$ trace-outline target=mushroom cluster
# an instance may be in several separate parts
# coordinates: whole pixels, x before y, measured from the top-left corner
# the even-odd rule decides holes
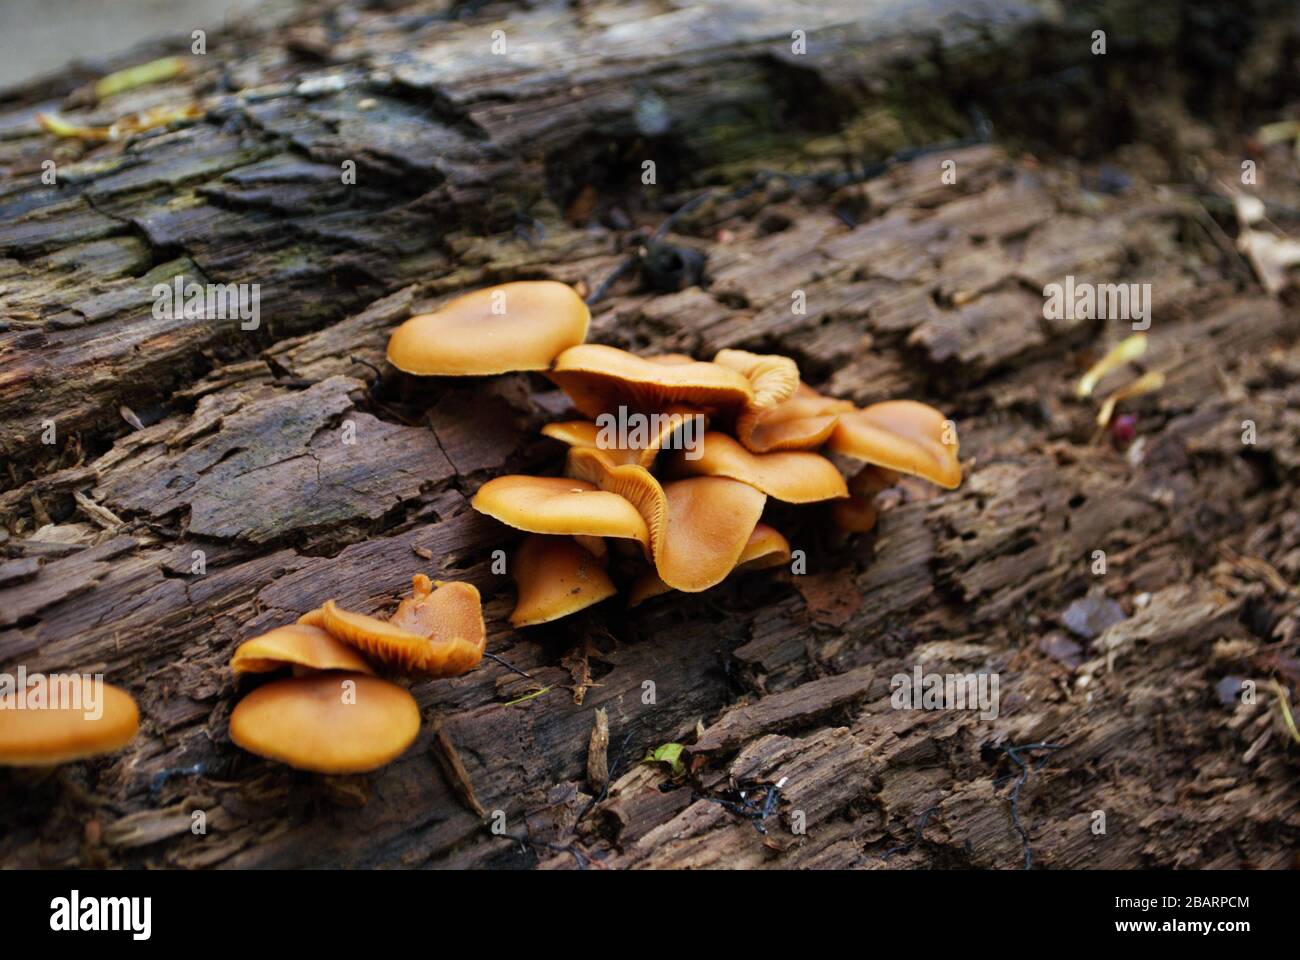
[[[292,675],[260,686],[241,700],[230,716],[230,738],[245,750],[301,769],[330,774],[359,773],[380,767],[399,757],[415,739],[420,725],[420,712],[409,690],[376,675],[378,669],[426,677],[450,677],[476,667],[485,650],[486,634],[479,593],[473,585],[457,582],[435,582],[421,574],[414,575],[412,592],[387,620],[345,610],[332,599],[294,622],[243,642],[232,656],[231,667],[236,674],[261,674],[290,669]]]
[[[562,476],[502,476],[486,482],[471,500],[475,509],[527,534],[510,566],[519,598],[510,622],[519,627],[549,622],[604,600],[618,591],[610,571],[611,548],[637,558],[629,592],[632,605],[671,590],[699,593],[739,569],[781,565],[790,558],[790,545],[780,533],[761,521],[768,498],[798,505],[830,501],[832,521],[848,532],[864,532],[875,526],[875,495],[907,473],[952,489],[962,480],[955,429],[939,411],[915,401],[888,401],[859,409],[849,402],[823,396],[802,382],[796,362],[787,357],[724,348],[707,362],[677,353],[644,357],[610,346],[584,343],[591,315],[580,297],[563,283],[540,281],[508,283],[455,298],[435,313],[414,317],[394,331],[387,350],[390,363],[408,373],[426,376],[460,376],[539,370],[560,388],[583,418],[547,424],[542,433],[569,446]],[[821,449],[865,464],[849,482]],[[636,419],[634,430],[609,429]]]

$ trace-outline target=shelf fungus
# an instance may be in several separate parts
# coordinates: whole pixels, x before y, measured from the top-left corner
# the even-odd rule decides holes
[[[391,682],[358,673],[324,672],[274,681],[256,689],[241,700],[229,718],[231,741],[250,752],[296,768],[326,774],[345,774],[371,771],[396,759],[412,744],[418,732],[421,714],[410,692]]]
[[[589,308],[571,287],[555,281],[519,281],[478,290],[452,299],[435,312],[411,317],[392,333],[386,353],[390,363],[404,373],[427,376],[482,376],[518,371],[539,371],[548,369],[560,354],[584,342],[590,320]]]
[[[791,555],[790,543],[780,532],[765,524],[759,522],[749,537],[731,574],[780,566],[789,562]],[[642,572],[634,582],[629,593],[628,606],[635,606],[653,597],[672,592],[672,588],[666,584],[653,568]]]
[[[300,618],[298,623],[321,627],[338,639],[384,664],[409,673],[432,677],[451,677],[465,673],[480,662],[487,641],[479,592],[472,584],[457,582],[434,582],[424,575],[415,575],[412,596],[403,600],[389,621],[346,610],[331,600]]]
[[[476,493],[471,503],[476,510],[515,528],[534,533],[571,535],[633,539],[648,548],[650,542],[646,522],[635,506],[619,495],[598,489],[596,485],[574,478],[509,475],[488,481]]]
[[[549,622],[569,615],[608,598],[617,592],[615,585],[597,559],[571,538],[548,536],[534,534],[527,537],[516,551],[512,566],[512,573],[518,589],[518,600],[509,621],[517,628]]]
[[[672,356],[649,359],[612,347],[594,344],[584,344],[568,349],[558,357],[548,375],[570,398],[576,408],[590,419],[622,409],[645,413],[659,412],[678,404],[688,405],[708,414],[742,409],[754,396],[750,381],[741,373],[722,365]]]
[[[919,476],[949,490],[959,485],[962,478],[955,427],[940,411],[916,401],[897,400],[878,403],[862,409],[841,414],[827,445],[830,451],[864,461],[899,473]]]
[[[296,623],[279,627],[242,643],[235,651],[230,664],[233,673],[268,673],[287,667],[313,671],[341,670],[373,675],[373,669],[355,648],[344,643],[322,628],[302,623]]]
[[[133,739],[139,729],[139,711],[134,698],[124,690],[90,677],[73,676],[65,678],[42,678],[43,683],[12,690],[0,696],[0,766],[52,766],[120,750]],[[39,696],[39,705],[32,701]]]
[[[848,496],[845,480],[833,463],[818,453],[807,451],[789,451],[755,454],[727,434],[711,431],[704,435],[701,454],[693,460],[682,452],[674,452],[668,462],[667,470],[671,476],[689,476],[694,475],[727,477],[749,484],[777,500],[797,504],[844,498]]]

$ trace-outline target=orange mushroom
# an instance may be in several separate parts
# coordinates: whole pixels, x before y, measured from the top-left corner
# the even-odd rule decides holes
[[[878,515],[875,499],[878,493],[898,482],[899,475],[893,471],[867,463],[849,482],[850,498],[832,503],[831,512],[833,522],[842,530],[852,533],[867,533],[876,526]]]
[[[630,410],[647,413],[659,412],[677,403],[693,406],[706,413],[741,409],[754,395],[748,378],[734,370],[717,364],[690,360],[658,362],[612,347],[594,344],[581,344],[561,353],[548,375],[570,398],[577,409],[590,418],[625,407]]]
[[[750,381],[754,394],[748,408],[759,410],[769,409],[788,399],[793,395],[800,384],[798,365],[790,358],[778,355],[763,355],[735,349],[722,349],[715,355],[714,362],[742,373]]]
[[[480,662],[486,643],[486,633],[478,590],[472,584],[456,582],[433,582],[423,575],[413,577],[413,595],[403,601],[389,621],[341,609],[333,600],[299,618],[299,622],[323,628],[336,638],[387,664],[409,672],[435,677],[450,677],[465,673]]]
[[[962,477],[955,429],[940,411],[916,401],[897,400],[879,403],[841,415],[827,445],[831,451],[858,459],[901,473],[920,476],[950,490],[960,484]]]
[[[556,620],[599,602],[616,593],[616,587],[597,559],[570,538],[529,535],[514,554],[512,573],[518,587],[518,600],[509,622],[516,627],[530,626]]]
[[[390,338],[387,351],[389,363],[409,374],[451,376],[489,375],[515,371],[546,370],[563,351],[584,341],[590,320],[589,308],[571,287],[555,281],[520,281],[478,290],[452,299],[434,313],[414,316],[397,328]]]
[[[373,670],[354,648],[337,639],[322,628],[302,623],[296,623],[277,628],[242,643],[234,652],[230,665],[235,674],[271,672],[289,666],[321,671],[342,670],[373,675]]]
[[[672,476],[704,475],[729,477],[746,483],[781,501],[793,503],[805,503],[848,497],[848,491],[843,477],[833,463],[819,454],[806,451],[788,451],[755,455],[730,436],[720,432],[710,431],[703,438],[701,455],[696,459],[688,458],[684,452],[674,452],[670,457],[667,469]]]
[[[328,774],[360,773],[378,768],[399,757],[414,741],[420,725],[420,711],[410,692],[386,680],[355,673],[328,672],[274,681],[255,690],[238,703],[229,718],[230,739],[244,750],[305,770]]]
[[[648,415],[642,423],[630,428],[626,437],[620,437],[611,415],[602,415],[611,418],[602,423],[585,420],[556,422],[545,425],[541,431],[544,435],[572,446],[583,446],[602,450],[617,464],[636,464],[650,469],[662,449],[681,449],[683,442],[677,438],[683,433],[690,441],[703,434],[707,421],[703,413],[688,406],[675,405],[662,412]],[[621,445],[621,440],[626,440],[628,445]],[[685,433],[689,428],[694,435]]]
[[[139,712],[134,698],[126,691],[89,677],[74,676],[69,678],[41,678],[39,687],[32,685],[0,695],[0,766],[51,766],[119,750],[132,740],[139,728]],[[39,688],[42,700],[39,706],[31,703]]]
[[[735,428],[736,436],[746,448],[756,453],[761,453],[784,450],[808,450],[822,446],[832,435],[840,414],[854,410],[852,403],[822,396],[805,385],[799,384],[793,395],[769,408],[747,407],[737,418]]]
[[[750,485],[724,477],[691,477],[662,486],[644,467],[614,464],[602,451],[577,446],[568,452],[567,471],[618,495],[637,506],[649,531],[651,553],[658,574],[670,587],[687,592],[699,592],[721,581],[734,568],[763,510],[767,496]]]
[[[780,532],[765,524],[759,522],[750,536],[732,573],[781,566],[790,560],[791,549],[787,540]],[[653,568],[645,571],[635,580],[629,594],[628,606],[635,606],[649,599],[672,591]]]
[[[650,542],[645,520],[635,506],[616,494],[600,490],[593,484],[578,479],[559,477],[538,477],[511,475],[493,479],[482,485],[471,502],[473,508],[510,526],[530,532],[634,539],[647,548]]]

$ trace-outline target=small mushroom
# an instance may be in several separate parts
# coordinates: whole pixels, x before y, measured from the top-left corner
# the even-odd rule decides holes
[[[783,535],[769,525],[758,523],[750,536],[732,573],[780,566],[789,561],[791,554],[790,544]],[[649,599],[672,591],[653,568],[643,572],[634,582],[629,594],[628,607],[635,606]]]
[[[917,475],[949,490],[960,485],[962,477],[955,431],[948,442],[947,429],[949,422],[940,411],[916,401],[899,400],[878,403],[856,411],[841,414],[827,445],[829,450],[904,474]]]
[[[353,673],[328,672],[274,681],[256,689],[237,704],[229,719],[230,740],[246,751],[301,769],[326,774],[360,773],[381,767],[400,756],[413,742],[419,730],[420,712],[415,700],[405,688],[379,678]]]
[[[576,535],[633,539],[648,548],[650,541],[646,523],[636,506],[616,494],[598,489],[595,485],[580,479],[510,475],[492,479],[479,488],[470,504],[477,510],[515,528],[535,533]]]
[[[585,420],[556,422],[545,425],[541,431],[544,435],[569,445],[595,448],[606,452],[616,464],[634,464],[650,469],[661,450],[676,448],[675,436],[687,427],[691,418],[698,418],[697,436],[704,431],[707,419],[702,412],[684,405],[674,405],[660,414],[651,414],[644,435],[645,443],[622,447],[616,442],[619,438],[596,422]],[[641,439],[638,435],[627,439]]]
[[[583,344],[568,349],[558,357],[548,375],[570,398],[577,409],[590,418],[625,407],[634,411],[649,413],[661,411],[675,404],[687,404],[709,414],[723,410],[740,410],[752,399],[753,390],[746,376],[719,364],[677,359],[655,361],[612,347],[594,344]]]
[[[373,675],[373,670],[354,648],[337,639],[322,628],[301,623],[296,623],[280,627],[244,642],[236,650],[229,665],[235,673],[267,673],[288,666],[318,671],[341,670]]]
[[[778,500],[791,503],[806,503],[848,497],[848,491],[843,477],[832,462],[819,454],[806,451],[788,451],[759,454],[752,453],[727,434],[711,431],[704,435],[700,457],[693,460],[682,451],[673,452],[667,466],[671,476],[703,475],[728,477],[749,484]]]
[[[878,517],[875,497],[883,490],[897,483],[900,474],[868,463],[849,482],[850,495],[848,499],[835,502],[831,508],[832,519],[838,528],[851,533],[865,533],[875,528]]]
[[[616,465],[600,450],[577,447],[570,449],[567,461],[568,472],[617,494],[638,507],[649,531],[650,549],[658,575],[671,587],[686,592],[700,592],[720,582],[734,567],[762,513],[767,496],[750,485],[725,477],[693,477],[663,485],[644,468],[633,465]]]
[[[769,408],[747,407],[737,418],[735,428],[736,436],[746,448],[757,454],[783,450],[808,450],[822,446],[832,435],[840,414],[856,409],[849,402],[825,397],[803,384],[799,384],[793,395]]]
[[[0,697],[0,766],[52,766],[119,750],[132,740],[139,728],[139,711],[134,698],[124,690],[88,677],[75,677],[72,682],[81,684],[79,690],[60,679],[58,695],[51,692],[49,701],[39,707],[27,705],[20,710],[18,696],[28,696],[30,691],[15,690]]]
[[[599,602],[616,593],[616,587],[597,559],[570,538],[538,535],[529,535],[515,552],[512,571],[518,590],[518,601],[509,621],[517,628],[556,620]]]
[[[798,366],[793,359],[778,355],[763,355],[735,349],[722,349],[715,355],[714,362],[738,371],[750,381],[753,391],[753,397],[747,409],[763,410],[771,408],[793,396],[800,383]]]
[[[584,342],[590,319],[589,308],[571,287],[555,281],[520,281],[478,290],[452,299],[434,313],[414,316],[397,328],[390,338],[387,351],[388,361],[404,372],[417,375],[466,376],[499,374],[514,371],[545,370],[567,349]]]
[[[432,677],[450,677],[465,673],[480,662],[487,641],[479,591],[471,584],[455,582],[435,583],[421,574],[413,577],[413,595],[401,603],[389,621],[341,609],[332,599],[300,618],[298,622],[321,627],[338,639],[368,654],[379,661],[409,672]]]

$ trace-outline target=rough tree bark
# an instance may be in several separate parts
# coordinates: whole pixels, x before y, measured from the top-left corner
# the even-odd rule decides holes
[[[0,863],[175,866],[1024,867],[1074,867],[1291,865],[1300,835],[1295,757],[1277,697],[1300,682],[1299,352],[1296,306],[1263,292],[1223,231],[1207,185],[1240,169],[1224,118],[1286,100],[1288,33],[1270,4],[1241,15],[1246,36],[1215,35],[1213,20],[1105,3],[1066,21],[1035,5],[662,2],[482,6],[331,3],[222,38],[180,78],[86,104],[90,68],[11,92],[0,103],[0,514],[0,667],[103,672],[141,701],[143,732],[122,755],[41,775],[0,769]],[[537,432],[564,402],[540,377],[414,383],[384,368],[383,347],[394,324],[456,291],[494,280],[548,276],[594,289],[632,248],[630,223],[650,226],[708,186],[713,194],[677,222],[670,239],[707,257],[700,282],[663,292],[633,271],[596,305],[591,339],[643,351],[776,350],[796,357],[807,382],[860,403],[906,395],[940,406],[959,421],[968,479],[952,494],[904,483],[872,536],[838,540],[819,510],[775,511],[775,521],[808,556],[808,574],[756,573],[699,596],[670,595],[628,612],[610,601],[579,621],[509,632],[510,584],[489,562],[514,536],[467,507],[476,486],[497,473],[554,471],[562,452]],[[387,612],[416,572],[473,581],[484,594],[491,650],[535,680],[488,661],[466,677],[413,686],[427,723],[406,757],[370,777],[317,778],[258,760],[230,744],[226,717],[242,692],[226,665],[236,643],[335,597],[358,609]],[[1043,286],[1067,276],[1151,283],[1155,298],[1147,366],[1167,372],[1165,388],[1134,401],[1139,437],[1124,453],[1094,433],[1095,406],[1072,397],[1079,372],[1129,330],[1124,322],[1043,319]],[[180,274],[199,281],[261,284],[262,328],[154,319],[151,288]],[[892,710],[891,677],[921,663],[927,672],[997,672],[1002,713]],[[197,102],[202,119],[102,147],[54,140],[34,120],[43,109],[104,123],[149,107]],[[1285,147],[1267,153],[1270,214],[1294,210],[1300,177]],[[608,793],[586,782],[596,708],[608,714]],[[687,744],[682,783],[641,757],[667,741]],[[1109,163],[1040,159],[1012,145],[1034,141]],[[1109,62],[1087,52],[1098,22],[1109,30]],[[1229,695],[1240,678],[1259,683],[1253,704]],[[642,161],[657,162],[658,184],[641,185]],[[207,812],[207,835],[191,834],[192,810]],[[791,291],[805,291],[807,314],[791,315]],[[1256,423],[1259,443],[1242,446],[1242,421]],[[808,53],[792,53],[791,31],[805,30]],[[512,839],[488,829],[499,809]]]

